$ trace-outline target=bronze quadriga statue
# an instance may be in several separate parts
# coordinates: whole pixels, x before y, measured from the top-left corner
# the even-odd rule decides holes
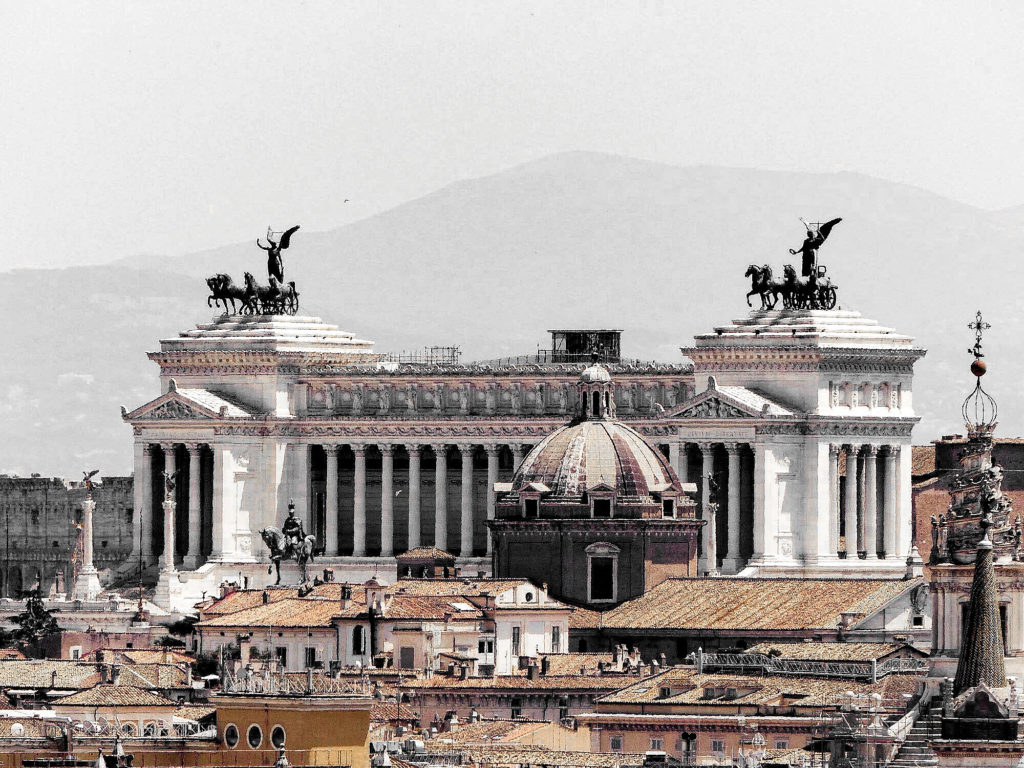
[[[259,315],[296,314],[299,307],[299,297],[294,281],[285,282],[281,252],[289,247],[291,235],[300,228],[296,225],[279,234],[268,227],[266,247],[257,238],[256,245],[268,254],[268,285],[260,285],[250,272],[244,272],[244,284],[240,286],[228,275],[221,272],[206,279],[209,288],[208,307],[223,307],[225,314]],[[279,240],[273,239],[276,234],[281,235]]]

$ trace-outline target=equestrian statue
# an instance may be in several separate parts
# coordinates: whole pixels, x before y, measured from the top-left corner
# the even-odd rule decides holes
[[[206,279],[209,290],[208,307],[223,306],[224,314],[261,315],[295,315],[299,307],[299,296],[294,281],[285,282],[282,252],[289,247],[292,235],[300,228],[296,225],[282,232],[276,232],[268,227],[266,238],[268,245],[263,245],[259,237],[256,242],[256,246],[267,253],[268,286],[259,284],[250,272],[244,272],[244,285],[238,286],[229,275],[220,272]]]
[[[783,267],[783,280],[775,280],[770,265],[758,266],[751,263],[744,276],[751,279],[751,288],[746,295],[747,306],[752,306],[750,296],[758,296],[761,300],[761,310],[773,310],[781,298],[784,309],[834,309],[837,301],[836,287],[826,275],[826,267],[818,264],[817,251],[828,237],[833,227],[840,222],[840,217],[824,223],[809,223],[801,219],[806,229],[806,238],[799,249],[789,249],[791,255],[801,254],[801,273],[798,278],[795,267],[788,264]]]
[[[293,500],[289,500],[287,517],[281,528],[269,525],[258,532],[270,551],[270,559],[276,569],[276,586],[281,583],[281,560],[295,560],[299,569],[302,584],[309,580],[307,563],[314,561],[315,537],[305,533],[301,520],[296,516]]]

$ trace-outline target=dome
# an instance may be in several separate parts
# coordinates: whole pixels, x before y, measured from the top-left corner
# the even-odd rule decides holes
[[[580,376],[579,382],[583,384],[600,383],[606,383],[611,381],[611,375],[607,368],[599,363],[594,363],[583,371]]]
[[[634,430],[619,422],[608,420],[588,420],[561,427],[538,444],[524,459],[511,484],[513,493],[517,493],[531,484],[546,486],[545,499],[552,500],[559,498],[578,499],[587,491],[597,486],[607,486],[620,499],[638,499],[650,503],[651,492],[680,492],[679,482],[667,459]]]

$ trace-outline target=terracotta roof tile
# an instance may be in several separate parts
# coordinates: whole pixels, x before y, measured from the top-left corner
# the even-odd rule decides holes
[[[176,707],[177,703],[152,691],[132,686],[124,685],[101,684],[52,701],[55,706],[127,706],[150,707]]]
[[[601,661],[610,665],[613,661],[612,653],[586,653],[574,652],[576,653],[552,654],[540,654],[541,659],[548,661],[548,675],[568,675],[579,674],[581,669],[591,674],[597,672]]]
[[[237,590],[213,602],[202,610],[202,618],[209,618],[213,616],[236,612],[243,609],[256,607],[263,604],[263,594],[265,590],[270,603],[288,599],[300,599],[296,586],[288,587],[271,587],[255,590]],[[307,598],[323,598],[340,602],[343,584],[338,582],[316,585]],[[350,585],[352,589],[352,602],[365,602],[365,591],[361,585]]]
[[[55,685],[59,688],[70,689],[88,688],[99,682],[100,676],[96,663],[58,660],[2,660],[0,664],[0,689],[15,688],[27,688],[48,689]]]
[[[873,613],[902,593],[923,583],[923,579],[901,580],[853,579],[672,578],[661,583],[645,594],[604,613],[603,626],[612,629],[788,630],[836,629],[843,612],[852,612],[862,617]]]
[[[527,690],[610,691],[618,689],[638,679],[633,675],[613,673],[602,675],[538,675],[532,680],[525,675],[500,675],[492,677],[470,677],[464,680],[457,677],[449,677],[436,674],[432,677],[407,681],[402,688],[426,690]]]
[[[861,661],[880,660],[898,652],[908,649],[913,656],[925,655],[911,646],[901,643],[817,642],[798,642],[794,643],[774,642],[764,642],[748,648],[745,653],[772,655],[782,659],[828,661]]]
[[[395,559],[401,562],[404,560],[427,560],[425,559],[455,562],[457,558],[452,554],[435,546],[420,546],[412,549],[398,555]]]
[[[520,766],[569,766],[583,768],[617,768],[622,765],[642,765],[645,756],[641,754],[559,751],[540,746],[510,745],[465,745],[458,748],[466,762],[481,765],[485,764],[497,768],[520,768]],[[453,749],[450,744],[435,742],[427,742],[427,752],[449,752]]]
[[[229,627],[330,627],[332,617],[342,612],[337,600],[323,599],[296,598],[292,597],[263,604],[226,614],[217,615],[199,622],[197,628]]]
[[[912,446],[912,476],[916,477],[929,474],[935,471],[936,467],[936,454],[935,445],[918,445]]]
[[[530,583],[525,579],[502,579],[454,578],[452,579],[401,579],[387,589],[389,594],[404,594],[420,596],[462,596],[467,597],[496,595],[523,584]]]

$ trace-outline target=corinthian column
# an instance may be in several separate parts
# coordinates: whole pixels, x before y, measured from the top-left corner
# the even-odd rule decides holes
[[[446,551],[448,547],[447,536],[447,445],[433,445],[436,458],[435,471],[435,525],[434,542],[436,547]]]
[[[390,444],[380,444],[378,447],[382,455],[381,515],[381,557],[392,557],[394,553],[394,516],[393,512],[394,496],[393,483],[394,467],[393,456],[394,446]]]
[[[408,525],[408,549],[413,549],[420,546],[421,536],[421,503],[420,499],[421,491],[421,445],[410,444],[405,446],[409,458]]]
[[[136,443],[135,448],[133,501],[134,505],[133,520],[135,525],[134,538],[136,543],[132,559],[137,562],[141,559],[143,563],[148,562],[152,549],[153,502],[152,497],[152,446],[147,443]]]
[[[878,446],[868,444],[865,448],[864,463],[864,478],[865,484],[864,497],[865,538],[866,560],[876,560],[878,547],[877,542],[877,466]]]
[[[93,557],[93,517],[95,504],[90,491],[83,503],[83,522],[82,526],[83,548],[83,562],[73,586],[73,599],[86,601],[95,599],[102,590],[99,582],[97,570],[94,566]]]
[[[700,443],[698,447],[702,455],[702,483],[701,516],[705,523],[703,530],[703,551],[701,571],[710,573],[717,570],[716,533],[715,528],[716,521],[712,519],[710,501],[710,480],[714,470],[713,444],[709,443]]]
[[[462,444],[458,446],[462,461],[461,486],[461,521],[460,556],[464,558],[473,557],[473,525],[474,521],[473,500],[473,445]]]
[[[898,551],[898,544],[897,527],[898,523],[896,490],[897,476],[897,461],[900,449],[900,445],[888,445],[886,449],[884,463],[883,492],[883,534],[885,558],[900,558],[904,553]]]
[[[858,513],[858,458],[860,446],[853,444],[846,447],[845,519],[846,543],[846,558],[854,559],[858,557],[858,553],[863,550],[863,535],[860,517]]]
[[[364,557],[366,553],[366,463],[365,458],[366,444],[352,444],[352,449],[355,456],[354,486],[354,521],[353,544],[353,556]]]
[[[326,457],[326,494],[325,547],[327,556],[335,556],[339,554],[339,536],[338,532],[339,518],[339,487],[338,466],[340,446],[336,444],[324,445]]]
[[[492,444],[485,446],[487,457],[487,507],[486,512],[488,520],[494,520],[496,509],[496,496],[494,487],[498,480],[498,472],[499,446]],[[490,529],[487,530],[487,554],[490,555],[493,547],[492,538]]]
[[[167,498],[164,497],[163,507],[164,511],[164,550],[160,560],[163,570],[174,570],[174,560],[175,556],[174,545],[174,511],[176,504],[175,493],[170,500],[172,505],[170,516],[168,513]],[[164,455],[164,471],[168,477],[172,476],[177,472],[176,465],[175,443],[161,445]],[[170,519],[170,527],[168,527],[168,519]]]
[[[726,443],[725,448],[728,455],[728,469],[727,550],[723,563],[723,571],[733,574],[741,569],[740,544],[740,445],[736,443]]]
[[[524,445],[519,443],[513,443],[511,447],[513,455],[513,472],[517,471],[522,463],[524,458]]]
[[[189,484],[188,507],[188,547],[184,562],[185,569],[194,569],[198,567],[200,554],[201,516],[201,445],[197,443],[187,443],[186,447],[189,455]]]

